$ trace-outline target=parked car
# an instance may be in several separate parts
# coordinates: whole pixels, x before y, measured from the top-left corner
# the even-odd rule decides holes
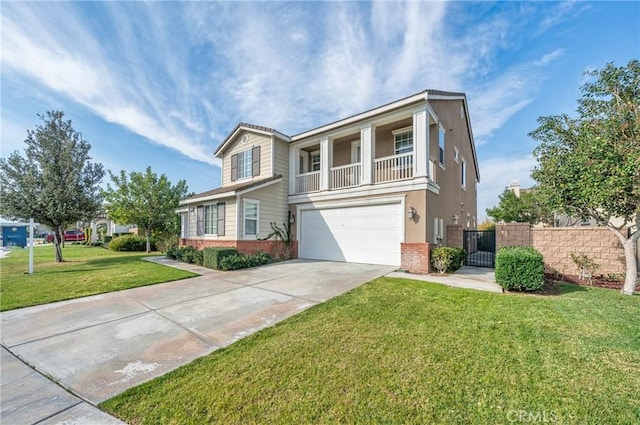
[[[64,232],[64,241],[83,241],[85,240],[85,236],[83,231],[81,230],[68,230]],[[53,233],[46,235],[46,240],[48,243],[52,243],[54,239],[54,237]]]

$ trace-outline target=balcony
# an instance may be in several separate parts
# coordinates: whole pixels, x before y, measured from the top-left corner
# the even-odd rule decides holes
[[[305,193],[319,191],[320,189],[320,171],[315,171],[296,175],[295,181],[295,193]]]
[[[414,155],[411,151],[410,153],[395,155],[374,159],[371,169],[371,180],[373,184],[379,184],[406,180],[410,180],[414,178]],[[362,163],[353,163],[345,165],[333,167],[329,170],[329,190],[342,189],[357,187],[362,185],[363,167]],[[301,194],[321,191],[321,171],[315,171],[295,175],[294,184],[294,194]],[[436,181],[436,173],[438,168],[436,160],[430,159],[427,164],[430,179],[434,184]]]
[[[379,183],[395,181],[409,179],[413,178],[413,153],[406,153],[404,154],[396,155],[380,158],[374,160],[373,171],[374,182]]]

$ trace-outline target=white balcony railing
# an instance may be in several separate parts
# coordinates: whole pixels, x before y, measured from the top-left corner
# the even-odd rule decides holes
[[[332,188],[343,188],[356,186],[360,185],[361,166],[359,162],[355,164],[349,164],[344,166],[334,167],[331,170],[331,176]]]
[[[320,171],[316,171],[297,175],[295,179],[295,193],[305,193],[310,192],[319,191],[320,187]]]
[[[374,160],[374,171],[373,169],[374,181],[377,183],[409,179],[413,177],[413,152],[409,153],[379,158]]]

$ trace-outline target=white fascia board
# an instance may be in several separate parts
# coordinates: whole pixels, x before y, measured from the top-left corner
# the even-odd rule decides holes
[[[188,205],[196,203],[227,198],[233,197],[236,193],[234,190],[229,192],[225,192],[213,195],[204,196],[196,198],[191,198],[187,200],[180,201],[179,205]]]
[[[217,157],[221,157],[221,154],[231,142],[235,139],[239,132],[246,131],[268,136],[274,136],[288,142],[290,141],[290,137],[283,134],[277,131],[271,132],[244,126],[239,126],[229,137],[226,143],[218,148],[213,154]]]
[[[334,130],[340,127],[350,125],[362,121],[368,120],[378,115],[384,114],[391,111],[423,100],[427,100],[428,94],[427,92],[422,92],[420,93],[398,101],[352,116],[342,120],[331,123],[326,125],[291,137],[291,141],[293,142]]]
[[[184,206],[186,207],[176,209],[175,212],[179,214],[181,213],[188,212],[188,206]]]

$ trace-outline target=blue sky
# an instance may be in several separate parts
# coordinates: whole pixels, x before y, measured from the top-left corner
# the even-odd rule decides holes
[[[482,220],[485,208],[495,205],[500,192],[515,178],[524,186],[532,184],[529,174],[535,163],[531,155],[536,143],[527,137],[539,116],[574,112],[585,70],[602,68],[609,60],[620,66],[640,57],[640,2],[377,2],[284,2],[1,2],[1,157],[22,149],[26,131],[39,123],[36,114],[62,109],[92,146],[92,158],[114,172],[143,171],[149,164],[156,173],[164,173],[174,182],[185,178],[191,192],[200,192],[220,186],[220,170],[212,152],[240,120],[273,128],[289,136],[429,88],[467,93],[480,166],[478,214]]]

